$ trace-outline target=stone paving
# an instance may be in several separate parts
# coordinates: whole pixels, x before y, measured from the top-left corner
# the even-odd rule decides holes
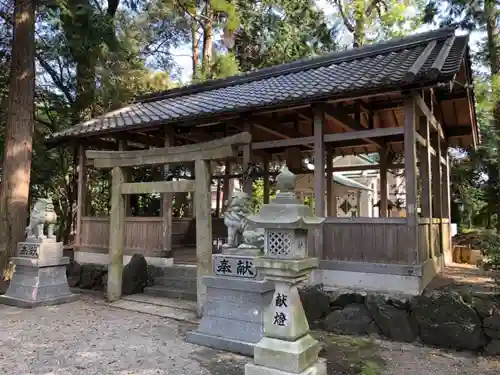
[[[243,375],[244,364],[250,360],[247,358],[189,344],[184,341],[185,333],[193,329],[193,325],[138,312],[121,310],[104,305],[97,296],[82,296],[81,300],[64,305],[24,310],[0,305],[0,375],[168,375]],[[500,373],[500,361],[496,359],[477,358],[473,354],[449,352],[407,344],[384,341],[377,343],[377,355],[385,364],[380,371],[362,374],[385,375],[492,375]],[[332,356],[327,355],[329,362],[329,375],[353,375],[361,372],[351,370],[353,362],[360,359],[350,358],[344,344],[332,351]],[[350,352],[358,352],[357,344],[351,345]],[[346,363],[340,367],[341,362],[343,356]],[[351,342],[351,338],[345,337],[344,341]],[[372,353],[367,359],[374,359]]]

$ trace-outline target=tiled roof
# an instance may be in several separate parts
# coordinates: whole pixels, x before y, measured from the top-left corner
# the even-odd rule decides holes
[[[446,28],[438,30],[414,35],[385,42],[273,67],[225,79],[211,81],[150,95],[130,105],[49,136],[49,140],[58,140],[95,134],[107,134],[118,131],[158,126],[162,124],[201,120],[207,117],[324,99],[349,97],[353,95],[374,93],[421,87],[442,82],[449,82],[459,71],[468,41],[468,36],[455,36],[455,28]]]

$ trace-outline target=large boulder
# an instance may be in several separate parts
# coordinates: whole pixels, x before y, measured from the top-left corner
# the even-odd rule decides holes
[[[489,337],[493,339],[500,340],[500,313],[496,314],[488,317],[483,320],[483,326],[485,334]]]
[[[484,295],[477,295],[473,296],[472,301],[472,306],[479,316],[483,320],[493,315],[500,313],[500,302],[499,297],[491,294]]]
[[[364,294],[356,292],[338,292],[333,296],[332,305],[332,306],[336,306],[342,308],[343,308],[349,305],[356,304],[362,304],[364,303],[365,295],[367,294]]]
[[[82,271],[82,267],[76,261],[72,260],[70,260],[70,264],[69,262],[66,267],[66,271],[67,279],[69,287],[75,287],[79,284],[81,276]]]
[[[368,311],[373,318],[380,331],[380,333],[389,338],[397,341],[412,342],[417,339],[417,328],[415,323],[406,310],[398,308],[392,305],[388,304],[385,297],[378,295],[368,295],[365,300],[365,304]]]
[[[153,286],[155,282],[155,278],[163,275],[163,272],[161,268],[153,265],[148,265],[148,285],[146,286]]]
[[[325,318],[324,325],[324,329],[327,331],[339,334],[360,335],[370,334],[373,329],[372,322],[373,320],[365,306],[361,304],[351,304],[340,310],[333,311]]]
[[[485,349],[485,354],[491,356],[496,356],[500,355],[500,340],[493,340],[489,342]]]
[[[142,293],[144,288],[148,285],[148,265],[143,255],[136,253],[132,257],[129,263],[125,266],[123,270],[122,287],[122,294],[127,295],[139,293]]]
[[[486,341],[482,330],[481,321],[479,317],[471,306],[465,303],[460,295],[456,293],[433,292],[428,295],[415,296],[411,301],[411,305],[414,316],[418,324],[421,338],[424,343],[449,348],[476,350],[483,347]]]
[[[102,279],[104,275],[105,275],[107,271],[105,267],[101,265],[91,264],[82,264],[81,267],[81,274],[80,278],[79,287],[83,289],[93,289],[97,290],[102,289]]]
[[[323,290],[323,286],[319,284],[320,285],[308,286],[299,290],[300,297],[307,319],[310,324],[326,316],[330,311],[330,305],[331,299],[330,295]]]

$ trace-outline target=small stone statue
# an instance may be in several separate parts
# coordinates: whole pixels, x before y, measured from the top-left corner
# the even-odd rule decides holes
[[[236,249],[242,242],[243,233],[246,226],[246,218],[250,213],[250,206],[251,200],[247,193],[241,192],[234,192],[230,199],[228,200],[224,214],[224,223],[228,230],[228,243],[222,246]]]
[[[54,205],[51,198],[38,198],[36,201],[30,216],[29,225],[25,228],[27,240],[39,239],[41,240],[46,238],[55,239],[54,230],[54,226],[57,220],[57,216],[55,212]],[[44,234],[44,225],[48,223],[48,232],[46,237]]]

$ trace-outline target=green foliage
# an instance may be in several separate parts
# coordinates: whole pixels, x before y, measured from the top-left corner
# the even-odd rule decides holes
[[[376,41],[407,34],[419,26],[422,21],[420,13],[423,8],[423,0],[390,1],[380,0],[329,0],[339,10],[339,17],[347,32],[351,34],[353,38],[353,45],[358,47]]]
[[[485,261],[483,264],[483,268],[490,270],[500,270],[500,236],[498,233],[491,231],[482,231],[478,236],[478,244],[482,252],[485,257]]]
[[[264,179],[258,179],[253,182],[252,191],[252,198],[251,209],[252,213],[257,214],[260,210],[264,202]],[[274,199],[276,195],[276,190],[274,185],[270,184],[270,199]]]
[[[237,5],[240,13],[241,25],[234,35],[234,45],[232,49],[242,71],[248,71],[312,56],[324,52],[332,51],[336,49],[335,37],[336,33],[335,27],[329,26],[324,12],[316,8],[312,0],[281,0],[247,1],[240,0]]]

